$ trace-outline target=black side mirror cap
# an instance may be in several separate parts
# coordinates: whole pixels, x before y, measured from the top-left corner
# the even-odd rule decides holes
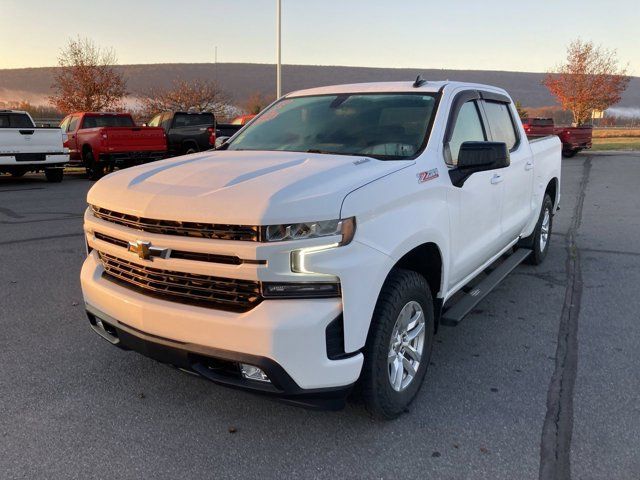
[[[477,142],[465,142],[461,145],[458,157],[457,168],[464,169],[470,168],[483,170],[490,169],[504,168],[510,165],[510,155],[506,143],[500,142]]]
[[[449,171],[450,177],[454,186],[462,187],[467,178],[477,172],[504,168],[510,166],[510,157],[509,150],[505,142],[473,142],[465,142],[461,145],[458,157],[457,168],[453,169]]]

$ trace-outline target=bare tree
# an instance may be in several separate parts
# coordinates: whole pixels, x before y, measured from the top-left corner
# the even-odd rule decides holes
[[[149,116],[165,111],[186,111],[190,110],[212,112],[217,116],[227,117],[229,99],[226,93],[213,81],[195,79],[194,81],[178,80],[174,81],[173,85],[170,89],[153,88],[141,99],[142,111]]]
[[[589,121],[593,110],[604,110],[620,101],[621,97],[629,82],[630,78],[627,74],[627,68],[619,65],[615,51],[596,46],[591,42],[584,42],[580,40],[575,40],[568,46],[566,63],[559,66],[547,75],[543,83],[558,100],[564,109],[569,110],[573,113],[574,124],[581,125]]]
[[[61,112],[115,110],[120,108],[122,99],[126,94],[126,82],[122,74],[115,70],[116,56],[112,49],[102,49],[94,44],[90,39],[82,38],[70,39],[58,58],[59,69],[54,78],[53,88],[55,93],[49,99]]]

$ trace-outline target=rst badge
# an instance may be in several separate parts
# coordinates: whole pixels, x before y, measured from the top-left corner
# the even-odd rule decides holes
[[[435,168],[430,170],[418,173],[417,175],[419,183],[423,183],[427,181],[435,179],[439,177],[438,169],[436,168]]]

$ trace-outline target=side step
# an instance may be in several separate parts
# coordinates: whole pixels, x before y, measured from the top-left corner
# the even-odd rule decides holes
[[[445,305],[440,321],[440,325],[453,326],[457,326],[469,312],[473,310],[478,303],[492,290],[512,271],[533,252],[529,249],[524,249],[520,248],[510,255],[501,263],[495,269],[491,270],[487,277],[481,281],[478,285],[472,288],[456,303],[450,306]]]

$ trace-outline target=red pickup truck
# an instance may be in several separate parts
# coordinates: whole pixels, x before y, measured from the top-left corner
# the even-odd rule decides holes
[[[523,126],[526,134],[529,138],[541,137],[551,135],[555,135],[559,136],[562,143],[562,156],[569,158],[575,156],[580,150],[592,148],[592,126],[562,127],[556,127],[552,118],[539,118],[528,118],[522,119]]]
[[[141,127],[136,125],[131,115],[123,113],[80,112],[68,115],[61,123],[60,127],[67,135],[68,139],[64,144],[69,150],[71,164],[83,165],[91,179],[97,180],[117,166],[124,167],[161,159],[166,156],[167,148],[167,142],[164,130],[160,127]]]

